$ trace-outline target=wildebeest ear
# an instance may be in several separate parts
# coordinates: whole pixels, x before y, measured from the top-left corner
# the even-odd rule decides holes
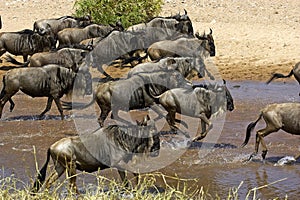
[[[169,58],[167,61],[167,65],[175,64],[176,62],[174,58]]]

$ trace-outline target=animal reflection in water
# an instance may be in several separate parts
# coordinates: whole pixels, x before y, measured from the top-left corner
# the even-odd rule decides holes
[[[273,104],[269,105],[262,109],[258,118],[256,121],[250,123],[247,128],[245,141],[242,145],[243,148],[248,142],[252,131],[256,125],[261,119],[263,117],[266,123],[266,127],[262,129],[257,131],[256,135],[255,152],[251,154],[249,160],[258,153],[259,146],[260,142],[262,146],[262,158],[265,159],[268,150],[265,142],[263,138],[273,132],[276,132],[281,129],[291,134],[296,135],[300,135],[300,122],[299,118],[300,114],[300,103],[280,103],[278,104]],[[300,157],[300,154],[295,157],[295,160]]]
[[[83,171],[91,172],[108,168],[115,167],[117,168],[123,182],[128,185],[125,175],[125,170],[120,166],[120,162],[123,161],[127,163],[135,156],[147,157],[148,156],[155,157],[159,155],[160,145],[160,140],[153,120],[149,120],[149,116],[145,116],[143,122],[138,122],[138,126],[133,125],[128,127],[123,126],[111,125],[100,129],[92,133],[88,134],[61,139],[55,143],[48,149],[46,162],[39,172],[37,178],[31,191],[35,193],[38,191],[44,182],[46,177],[46,172],[50,157],[51,156],[56,170],[46,179],[45,187],[49,188],[54,181],[57,180],[66,170],[70,179],[70,187],[78,193],[76,185],[76,169]],[[137,173],[134,173],[135,177],[138,178]]]

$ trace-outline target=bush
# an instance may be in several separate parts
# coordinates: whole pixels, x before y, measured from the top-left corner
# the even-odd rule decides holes
[[[161,11],[161,7],[163,4],[163,0],[76,0],[74,5],[75,11],[75,15],[78,17],[86,15],[90,15],[95,23],[104,24],[114,24],[118,21],[121,21],[124,27],[126,28],[132,25],[148,21],[155,16]]]

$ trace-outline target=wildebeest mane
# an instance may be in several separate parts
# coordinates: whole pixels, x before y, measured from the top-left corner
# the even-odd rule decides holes
[[[149,131],[145,130],[151,128],[146,126],[145,127],[141,127],[136,125],[129,126],[109,125],[104,129],[108,130],[109,136],[111,136],[110,138],[124,150],[128,153],[143,153],[146,148],[146,147],[150,144],[148,143],[149,135],[145,135],[145,133],[149,133]],[[140,131],[144,129],[145,131]],[[143,147],[140,145],[143,144]]]
[[[31,35],[35,33],[31,30],[29,29],[24,29],[19,31],[18,31],[15,33],[24,34],[31,34]]]

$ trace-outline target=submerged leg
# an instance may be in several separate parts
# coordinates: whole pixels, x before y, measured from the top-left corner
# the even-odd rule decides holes
[[[126,172],[122,170],[118,170],[118,172],[121,178],[123,184],[124,183],[126,188],[127,187],[129,186],[129,183],[127,179],[126,178]]]
[[[61,166],[63,165],[57,164],[55,167],[55,171],[54,171],[50,174],[46,180],[44,186],[45,184],[45,189],[49,189],[54,182],[65,172],[65,167]]]
[[[70,161],[68,164],[68,169],[67,167],[68,173],[68,174],[70,181],[70,189],[76,193],[76,194],[80,194],[79,193],[76,183],[76,163],[74,161]]]

